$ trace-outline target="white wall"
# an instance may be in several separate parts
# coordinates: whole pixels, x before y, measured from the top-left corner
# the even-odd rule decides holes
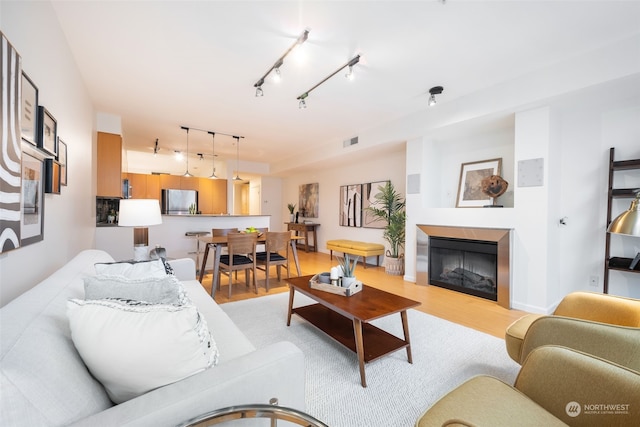
[[[60,195],[45,195],[44,208],[44,240],[40,242],[0,255],[0,305],[3,305],[30,288],[54,271],[83,249],[93,247],[95,220],[95,142],[94,121],[95,113],[51,6],[48,2],[0,2],[0,28],[21,56],[23,68],[39,89],[39,104],[45,106],[57,120],[58,134],[68,145],[68,186],[63,186]]]
[[[289,177],[283,181],[283,192],[281,208],[282,219],[288,219],[289,215],[287,207],[287,203],[296,203],[296,210],[299,205],[299,186],[304,184],[319,183],[319,218],[302,218],[321,224],[317,229],[318,241],[318,251],[328,253],[326,249],[326,241],[333,239],[348,239],[371,242],[386,243],[382,238],[382,229],[347,227],[339,225],[339,186],[387,180],[391,180],[398,192],[405,194],[406,181],[405,166],[405,148],[403,143],[388,150],[374,154],[357,154],[349,147],[348,163],[297,174]],[[286,230],[283,220],[279,229],[276,222],[272,221],[275,230]],[[376,262],[372,257],[368,262]]]

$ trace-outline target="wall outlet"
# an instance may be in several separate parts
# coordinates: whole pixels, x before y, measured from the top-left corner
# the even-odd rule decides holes
[[[589,281],[589,286],[592,287],[597,287],[598,285],[598,276],[590,276]]]

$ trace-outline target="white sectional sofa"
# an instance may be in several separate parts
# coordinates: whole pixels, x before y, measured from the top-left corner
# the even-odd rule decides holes
[[[0,310],[0,426],[164,426],[177,425],[201,414],[227,406],[256,403],[267,403],[272,396],[278,398],[280,405],[305,411],[305,381],[303,353],[290,342],[281,342],[259,350],[255,348],[195,279],[195,264],[190,258],[169,262],[190,298],[204,317],[220,352],[219,363],[215,366],[177,382],[159,388],[117,405],[111,402],[102,385],[91,375],[73,344],[67,316],[67,301],[71,298],[84,299],[84,277],[95,274],[94,264],[114,261],[108,253],[97,250],[85,250],[53,274]]]

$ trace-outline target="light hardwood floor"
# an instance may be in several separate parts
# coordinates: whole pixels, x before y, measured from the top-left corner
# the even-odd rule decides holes
[[[422,303],[418,310],[504,339],[506,326],[527,313],[521,311],[504,309],[495,302],[434,286],[418,285],[403,280],[401,276],[394,276],[386,274],[383,267],[368,266],[365,270],[359,263],[356,270],[356,276],[365,284],[416,300]],[[271,267],[270,292],[267,294],[264,284],[265,272],[258,270],[258,294],[256,295],[254,289],[245,287],[244,273],[239,273],[232,286],[232,298],[228,299],[228,278],[223,275],[221,279],[221,289],[215,293],[215,299],[219,304],[288,291],[288,287],[285,281],[278,282],[275,268]],[[302,275],[307,275],[329,270],[332,266],[337,264],[335,257],[332,263],[328,254],[299,252],[299,257]],[[211,274],[206,274],[203,280],[203,285],[210,293],[211,289]],[[295,268],[292,260],[292,274],[295,275]],[[286,269],[282,275],[286,278]]]

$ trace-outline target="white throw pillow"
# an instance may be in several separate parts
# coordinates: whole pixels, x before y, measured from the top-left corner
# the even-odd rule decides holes
[[[86,300],[70,299],[67,304],[67,310],[73,342],[84,362],[95,378],[102,383],[113,403],[121,403],[159,387],[181,380],[217,364],[218,350],[204,319],[193,304],[183,306],[135,304],[111,300]]]
[[[155,259],[157,260],[134,262],[96,263],[94,266],[97,274],[100,275],[122,276],[130,278],[162,277],[167,275],[165,265],[162,259]]]
[[[151,277],[139,279],[132,279],[122,276],[111,276],[101,275],[99,276],[91,276],[84,278],[85,299],[90,300],[94,300],[111,298],[128,300],[132,300],[156,304],[166,304],[181,305],[188,304],[189,302],[183,287],[179,280],[175,276],[169,275],[165,275],[161,277]]]

